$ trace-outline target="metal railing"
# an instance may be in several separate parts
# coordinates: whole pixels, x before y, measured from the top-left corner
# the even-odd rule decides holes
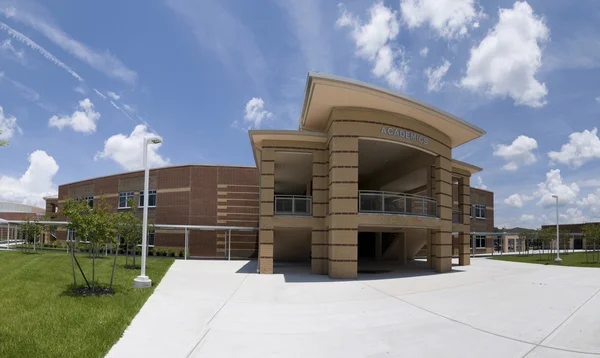
[[[312,216],[312,196],[282,195],[275,195],[275,203],[274,214],[277,215],[304,216]]]
[[[427,197],[414,195],[403,193],[367,190],[361,190],[359,193],[359,212],[364,213],[373,213],[396,214],[412,215],[437,217],[437,200]]]

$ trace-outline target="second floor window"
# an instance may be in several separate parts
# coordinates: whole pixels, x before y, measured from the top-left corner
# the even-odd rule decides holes
[[[90,208],[93,208],[94,206],[94,197],[92,196],[86,196],[88,197],[83,197],[83,200],[88,202],[88,206],[89,204]]]
[[[119,203],[118,208],[120,209],[125,208],[129,208],[131,207],[129,201],[133,201],[134,199],[134,192],[120,192],[119,195]]]
[[[148,190],[149,198],[148,207],[156,207],[156,190]],[[144,191],[141,191],[139,197],[139,207],[143,207],[144,203]]]
[[[476,205],[475,206],[475,214],[476,218],[486,218],[486,209],[485,205],[478,204]]]

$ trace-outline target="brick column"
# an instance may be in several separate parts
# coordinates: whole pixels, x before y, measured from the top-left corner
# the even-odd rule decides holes
[[[327,220],[329,229],[328,236],[329,251],[328,256],[328,275],[333,278],[357,278],[357,233],[358,229],[356,217],[358,210],[358,138],[333,136],[330,141],[329,148],[329,210]]]
[[[459,208],[462,218],[463,231],[459,233],[459,265],[463,266],[470,265],[470,243],[471,239],[470,234],[470,207],[471,203],[470,196],[470,177],[463,177],[459,179],[458,188],[458,192]]]
[[[449,272],[452,268],[452,174],[451,161],[445,157],[438,156],[435,160],[435,197],[437,201],[437,210],[440,221],[440,227],[432,234],[432,251],[435,256],[433,263],[433,267],[436,272]]]
[[[322,150],[314,151],[312,169],[313,173],[312,182],[312,198],[313,202],[312,211],[314,222],[312,233],[311,254],[311,271],[315,274],[327,274],[328,264],[328,242],[327,231],[325,223],[327,215],[328,179],[328,173],[329,169],[328,162],[328,151]]]
[[[259,244],[259,269],[261,274],[273,274],[273,253],[274,235],[273,226],[274,204],[274,168],[275,154],[273,149],[263,149],[261,156],[260,191]]]

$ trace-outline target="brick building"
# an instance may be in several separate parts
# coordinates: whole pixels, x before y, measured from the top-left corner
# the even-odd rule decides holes
[[[471,245],[474,241],[478,252],[493,250],[493,238],[482,235],[493,231],[493,193],[469,187],[471,175],[483,169],[452,158],[452,149],[486,134],[483,130],[445,112],[395,92],[353,80],[317,73],[309,73],[304,102],[298,130],[250,130],[249,135],[256,167],[238,167],[191,165],[153,169],[150,173],[150,217],[156,224],[227,225],[259,228],[257,233],[232,233],[232,257],[257,257],[260,273],[278,272],[274,261],[302,261],[312,272],[338,278],[355,278],[362,263],[373,261],[384,261],[402,264],[424,250],[428,266],[438,272],[446,272],[452,269],[452,257],[457,255],[461,266],[470,264]],[[56,212],[69,196],[94,201],[103,196],[117,211],[131,198],[138,204],[143,185],[143,171],[138,171],[88,180],[59,186],[58,198],[48,200],[48,212]],[[189,245],[191,256],[224,257],[224,233],[191,231]],[[149,242],[156,246],[183,247],[183,232],[157,230]],[[471,240],[471,234],[482,236]]]

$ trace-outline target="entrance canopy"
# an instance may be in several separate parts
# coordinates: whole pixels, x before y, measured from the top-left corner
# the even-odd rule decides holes
[[[366,83],[333,75],[312,72],[308,74],[305,96],[299,129],[313,131],[325,132],[331,112],[333,108],[355,107],[384,111],[412,118],[439,130],[451,139],[451,147],[454,148],[484,135],[485,131],[452,115],[434,107],[396,92]]]

